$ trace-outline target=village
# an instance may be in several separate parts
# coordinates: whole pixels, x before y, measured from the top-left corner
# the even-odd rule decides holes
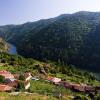
[[[19,74],[15,73],[17,74],[13,74],[10,72],[5,70],[1,70],[0,73],[0,77],[3,77],[4,79],[3,83],[0,83],[0,92],[13,92],[17,90],[18,91],[20,91],[20,87],[21,89],[23,86],[24,90],[25,91],[26,91],[30,88],[31,84],[30,85],[30,80],[34,81],[38,81],[41,80],[40,78],[36,78],[36,76],[31,76],[33,75],[29,72],[26,72],[22,74]],[[76,92],[83,92],[91,96],[92,97],[94,95],[98,92],[100,92],[100,86],[96,86],[94,87],[86,84],[82,84],[72,83],[68,82],[56,77],[51,76],[47,76],[47,77],[42,79],[43,80],[49,82],[47,83],[53,84],[57,86],[62,86],[67,89],[69,89]]]

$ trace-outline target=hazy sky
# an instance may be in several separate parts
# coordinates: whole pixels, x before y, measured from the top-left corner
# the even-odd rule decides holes
[[[0,0],[0,25],[11,24],[19,24],[30,21],[33,22],[31,21],[36,21],[36,20],[49,18],[57,16],[61,14],[73,13],[79,11],[100,11],[100,0]]]

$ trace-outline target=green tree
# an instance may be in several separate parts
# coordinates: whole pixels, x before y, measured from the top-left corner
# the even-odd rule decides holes
[[[24,84],[24,82],[23,81],[19,81],[17,88],[19,90],[24,90],[25,89]]]
[[[98,95],[94,98],[97,100],[100,100],[100,95]]]
[[[4,83],[4,77],[0,75],[0,83]]]
[[[19,81],[20,80],[24,81],[25,79],[24,75],[21,74],[19,77]]]

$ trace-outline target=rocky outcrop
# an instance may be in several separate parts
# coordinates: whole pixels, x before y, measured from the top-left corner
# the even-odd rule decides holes
[[[4,40],[0,37],[0,53],[3,52],[7,52],[9,48],[9,44]]]

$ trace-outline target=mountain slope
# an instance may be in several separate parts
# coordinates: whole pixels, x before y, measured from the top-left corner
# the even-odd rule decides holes
[[[66,14],[59,16],[55,18],[45,20],[41,20],[36,22],[23,24],[24,25],[10,26],[1,26],[0,29],[1,32],[0,35],[10,42],[17,46],[18,52],[18,53],[27,57],[30,57],[41,60],[51,60],[56,61],[62,64],[71,64],[79,66],[84,69],[88,69],[94,71],[99,72],[100,68],[99,59],[100,57],[99,52],[100,54],[99,43],[100,39],[99,34],[99,27],[98,29],[100,22],[100,13],[92,12],[76,12],[78,13],[70,14]]]
[[[9,48],[8,44],[0,37],[0,53],[3,52],[7,52]]]

